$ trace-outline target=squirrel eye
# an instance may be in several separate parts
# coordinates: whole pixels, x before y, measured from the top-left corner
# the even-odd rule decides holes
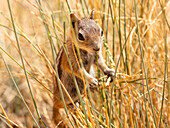
[[[103,31],[101,31],[101,36],[103,36]]]
[[[78,39],[82,41],[86,40],[85,39],[81,33],[78,34]]]

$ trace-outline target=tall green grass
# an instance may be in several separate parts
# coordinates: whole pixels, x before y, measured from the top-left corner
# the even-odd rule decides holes
[[[73,1],[69,0],[47,1],[35,0],[37,1],[29,0],[24,1],[18,0],[8,0],[5,2],[1,0],[3,6],[0,10],[0,24],[1,28],[0,52],[1,56],[0,61],[3,60],[0,66],[0,82],[2,88],[0,102],[6,113],[4,116],[0,114],[0,127],[13,127],[9,120],[13,121],[20,127],[30,127],[34,126],[41,127],[55,127],[52,117],[53,97],[57,98],[53,91],[53,83],[52,78],[54,74],[57,79],[61,96],[58,100],[62,100],[64,105],[63,109],[66,116],[62,115],[65,119],[61,120],[69,127],[99,127],[116,127],[129,128],[133,127],[137,128],[146,127],[169,127],[170,123],[170,115],[169,117],[170,107],[169,70],[169,52],[170,48],[169,41],[169,13],[168,15],[170,1],[162,0],[153,0],[139,1],[133,0],[129,1],[123,0],[94,0],[93,2],[89,0],[77,0]],[[73,31],[72,27],[70,23],[69,14],[73,12],[80,17],[88,17],[92,9],[95,9],[95,21],[100,25],[104,32],[103,49],[103,56],[108,66],[115,69],[115,76],[112,81],[104,75],[98,69],[98,65],[96,68],[96,77],[99,81],[99,91],[90,92],[87,79],[82,70],[82,73],[85,90],[84,97],[81,96],[72,67],[68,54],[66,42],[69,31],[65,28],[69,28]],[[74,112],[64,101],[63,90],[69,95],[59,79],[56,64],[56,56],[61,46],[66,54],[80,101],[80,107],[76,108],[70,96],[70,99],[76,109]],[[79,67],[83,69],[83,65],[76,40],[76,36],[74,36],[75,45],[78,52],[77,59],[81,61]],[[15,107],[15,102],[18,95],[20,98],[19,105]],[[22,115],[19,115],[20,111],[22,111]],[[22,104],[26,105],[22,108]],[[11,98],[10,103],[8,98]],[[24,114],[29,116],[27,118]]]

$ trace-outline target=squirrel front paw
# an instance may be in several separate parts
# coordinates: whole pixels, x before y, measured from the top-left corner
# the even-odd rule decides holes
[[[91,87],[92,85],[93,87],[98,85],[98,80],[97,79],[92,77],[92,79],[91,77],[89,81],[88,81]]]
[[[115,70],[113,69],[105,69],[104,72],[104,74],[108,76],[109,78],[110,76],[112,80],[115,75]]]

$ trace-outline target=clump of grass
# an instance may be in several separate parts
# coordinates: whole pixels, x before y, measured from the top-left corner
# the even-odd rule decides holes
[[[83,99],[79,94],[80,100],[80,107],[73,112],[66,104],[64,108],[64,112],[68,116],[62,118],[67,118],[70,123],[70,127],[152,127],[170,127],[170,107],[169,66],[169,52],[170,48],[169,41],[169,8],[170,1],[162,0],[130,1],[96,0],[92,1],[88,0],[73,1],[67,0],[52,1],[28,0],[24,1],[18,0],[7,0],[8,2],[1,1],[3,6],[0,12],[0,24],[1,28],[0,33],[1,37],[0,42],[0,81],[1,85],[0,96],[0,107],[2,112],[0,115],[0,127],[31,127],[35,125],[38,127],[55,127],[52,117],[53,98],[55,95],[52,90],[53,86],[52,77],[54,73],[58,79],[55,59],[60,47],[63,46],[67,54],[67,49],[65,43],[67,35],[67,28],[71,27],[69,21],[69,13],[73,12],[82,17],[89,15],[90,10],[95,9],[95,20],[102,28],[104,32],[103,51],[103,55],[108,66],[115,68],[116,74],[112,82],[97,69],[96,74],[100,82],[99,91],[91,92],[88,88]],[[65,91],[61,82],[60,90],[62,95],[62,90]],[[87,84],[86,78],[84,76],[84,84]],[[64,124],[68,123],[66,119],[63,119]],[[77,92],[80,92],[77,85]],[[80,67],[84,67],[81,62]],[[11,7],[7,8],[11,3]],[[15,105],[17,101],[19,105]],[[82,57],[78,56],[79,60]],[[27,87],[26,81],[29,86]]]

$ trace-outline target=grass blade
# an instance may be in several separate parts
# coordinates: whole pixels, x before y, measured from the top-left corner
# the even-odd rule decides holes
[[[0,116],[0,118],[9,128],[13,128],[7,121]]]
[[[38,128],[40,128],[40,127],[34,117],[27,104],[24,99],[24,98],[21,93],[12,75],[10,70],[3,57],[1,56],[7,69],[10,76],[17,91],[20,97],[27,109],[31,116]]]
[[[146,78],[146,83],[149,96],[149,98],[151,105],[152,113],[154,121],[155,127],[157,128],[156,120],[153,108],[153,105],[151,99],[151,94],[150,96],[148,81],[146,72],[145,67],[143,55],[143,53],[140,40],[139,29],[138,22],[137,9],[136,0],[134,0],[134,5],[135,3],[134,7],[135,5],[135,16],[136,20],[137,32],[138,38],[140,49],[142,61],[142,65],[144,69],[144,73]],[[147,112],[146,110],[146,114],[147,116]],[[148,122],[149,124],[149,119]]]
[[[160,0],[158,0],[162,10],[165,20],[170,31],[170,26],[166,17],[165,13],[165,9],[163,7],[163,5],[162,5]]]
[[[19,52],[21,59],[24,70],[25,75],[26,79],[30,92],[34,105],[35,109],[40,120],[40,122],[41,122],[46,126],[42,119],[41,120],[41,116],[38,110],[35,100],[32,90],[29,80],[26,70],[25,63],[24,65],[24,60],[22,54],[19,41],[16,30],[14,21],[11,8],[10,3],[10,2],[11,1],[7,0],[9,9],[12,22],[13,27],[16,40],[18,46]]]
[[[159,128],[161,127],[161,123],[163,108],[164,101],[165,89],[166,84],[165,79],[166,81],[167,68],[168,60],[167,62],[168,58],[168,56],[167,52],[168,54],[167,49],[167,35],[165,27],[165,22],[164,25],[164,32],[165,46],[165,66],[164,77],[164,81],[163,90],[162,94],[163,92],[162,97],[161,109],[159,123]]]
[[[66,0],[67,5],[70,13],[72,12],[70,5],[68,1],[69,0]]]

